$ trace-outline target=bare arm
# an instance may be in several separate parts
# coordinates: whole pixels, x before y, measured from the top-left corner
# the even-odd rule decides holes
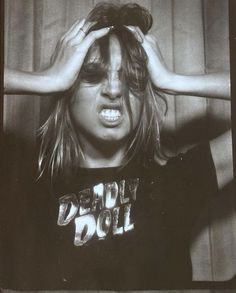
[[[146,41],[143,41],[143,45],[149,57],[148,65],[149,69],[150,75],[155,86],[165,93],[177,95],[190,95],[202,97],[215,98],[226,99],[230,100],[230,76],[228,72],[213,73],[196,75],[184,75],[175,73],[170,71],[165,64],[157,43],[156,39],[152,36],[146,36]]]
[[[180,74],[170,71],[166,65],[159,48],[156,38],[152,35],[144,35],[138,27],[128,26],[126,27],[133,32],[136,37],[141,43],[147,54],[148,58],[148,69],[153,83],[159,90],[169,94],[180,95],[185,95],[214,98],[225,99],[230,99],[230,76],[228,72],[212,73],[208,74],[190,75],[186,75]]]
[[[182,75],[170,71],[167,67],[162,56],[155,37],[148,35],[144,36],[139,28],[135,27],[126,27],[133,32],[136,37],[141,43],[147,54],[148,58],[148,68],[153,84],[160,90],[168,94],[181,95],[189,95],[214,98],[226,99],[230,100],[230,76],[228,72],[197,75]],[[220,189],[229,183],[233,178],[233,165],[232,150],[231,131],[227,131],[227,132],[210,141],[210,146],[212,155],[216,170],[217,182]]]
[[[43,94],[52,93],[58,91],[59,87],[55,78],[51,77],[45,72],[27,72],[5,68],[4,71],[4,94],[28,94],[32,93]]]
[[[77,78],[85,57],[90,47],[94,42],[95,40],[104,36],[109,32],[110,28],[104,28],[94,31],[88,33],[89,30],[94,23],[82,21],[75,23],[59,41],[55,50],[50,67],[43,71],[39,72],[27,72],[5,68],[4,73],[4,94],[29,94],[33,93],[40,94],[46,94],[60,92],[68,90],[73,85]]]
[[[230,100],[230,77],[228,72],[224,72],[222,73],[214,73],[199,75],[184,75],[169,73],[169,77],[167,77],[165,83],[161,83],[161,90],[166,93],[170,94],[181,95],[190,95],[202,97],[215,98]]]

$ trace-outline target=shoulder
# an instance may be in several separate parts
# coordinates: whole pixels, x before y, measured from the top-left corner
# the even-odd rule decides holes
[[[154,163],[149,173],[154,173],[151,177],[155,177],[157,172],[161,181],[168,185],[178,185],[185,186],[185,188],[189,186],[191,189],[195,188],[199,190],[201,188],[205,189],[209,189],[211,186],[212,190],[217,191],[217,183],[215,166],[212,158],[210,146],[208,142],[196,146],[190,149],[184,153],[181,153],[176,156],[169,159],[166,164],[160,167],[157,163]],[[208,188],[205,186],[210,186]]]
[[[189,175],[194,174],[198,174],[199,176],[204,173],[210,173],[207,175],[210,175],[214,177],[216,172],[211,152],[210,146],[208,142],[207,142],[196,146],[188,150],[184,153],[180,153],[176,156],[169,159],[167,163],[163,168],[165,172],[173,170],[173,171],[177,169],[178,173],[182,172]]]

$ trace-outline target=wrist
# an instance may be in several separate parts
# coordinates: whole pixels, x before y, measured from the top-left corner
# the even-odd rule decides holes
[[[41,91],[41,93],[49,94],[61,92],[66,90],[66,88],[64,88],[62,78],[59,74],[55,74],[53,73],[49,70],[47,70],[40,72],[36,73],[38,77],[41,81],[42,86]]]
[[[174,73],[167,69],[165,69],[165,73],[163,74],[159,75],[163,77],[159,79],[158,84],[158,89],[165,93],[170,94],[177,94],[176,86],[177,74]]]

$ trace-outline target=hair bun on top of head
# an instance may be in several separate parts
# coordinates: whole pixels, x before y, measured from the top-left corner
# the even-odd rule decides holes
[[[104,2],[99,2],[89,14],[87,18],[88,21],[94,21],[97,23],[93,27],[93,29],[98,29],[104,27],[111,26],[118,27],[126,25],[138,26],[141,30],[145,35],[149,31],[152,25],[153,20],[151,15],[147,9],[139,5],[134,3],[130,3],[123,5],[118,5],[110,3]]]

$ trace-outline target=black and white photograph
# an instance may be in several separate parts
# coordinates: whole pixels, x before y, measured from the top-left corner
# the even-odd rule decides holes
[[[122,291],[153,290],[160,292],[195,292],[195,288],[207,289],[214,288],[236,288],[236,213],[231,126],[231,92],[232,78],[230,60],[230,0],[117,0],[109,1],[87,0],[4,0],[3,9],[4,43],[2,122],[0,205],[0,287],[4,293],[43,290],[63,291],[96,290]]]

